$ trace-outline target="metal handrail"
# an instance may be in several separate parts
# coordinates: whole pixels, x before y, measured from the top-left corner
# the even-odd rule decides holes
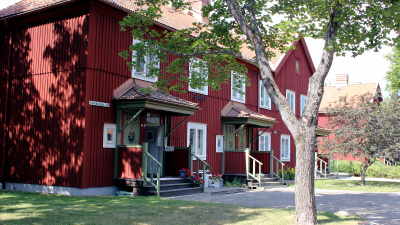
[[[246,173],[247,179],[248,181],[250,176],[251,177],[257,180],[260,188],[261,185],[261,166],[264,164],[252,156],[250,154],[250,149],[248,148],[246,148]],[[252,160],[253,164],[253,169],[252,173],[248,170],[250,170],[250,159]],[[257,177],[256,173],[256,163],[258,163],[258,170],[259,172]]]
[[[147,142],[143,142],[143,148],[142,175],[143,185],[147,185],[147,181],[148,182],[157,190],[157,197],[160,197],[160,181],[162,164],[150,154],[148,152],[148,144]],[[154,171],[153,173],[154,166],[154,162],[158,165],[157,172],[157,182],[155,185],[154,180]],[[147,158],[150,158],[150,180],[147,176]]]

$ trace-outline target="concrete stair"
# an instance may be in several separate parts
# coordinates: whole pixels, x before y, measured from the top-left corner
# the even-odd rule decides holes
[[[280,186],[286,186],[286,184],[284,184],[282,185],[281,180],[276,177],[271,178],[270,174],[265,174],[263,178],[261,180],[261,184],[258,183],[258,180],[254,179],[247,180],[247,185],[249,189],[253,189],[262,190],[274,187]]]

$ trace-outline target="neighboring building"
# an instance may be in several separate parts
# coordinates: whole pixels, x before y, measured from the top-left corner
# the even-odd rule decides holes
[[[115,194],[114,178],[141,178],[144,167],[142,160],[143,143],[148,142],[149,153],[163,164],[162,176],[178,176],[178,168],[189,167],[187,145],[193,145],[193,153],[212,166],[211,173],[245,174],[244,148],[251,148],[251,155],[263,162],[262,173],[270,173],[270,153],[290,167],[295,167],[295,147],[293,139],[261,83],[258,67],[240,59],[247,67],[250,86],[243,86],[244,96],[233,90],[230,84],[221,84],[221,91],[211,90],[207,87],[194,89],[186,85],[188,92],[184,94],[175,93],[165,94],[155,89],[148,95],[141,93],[138,89],[151,85],[155,80],[142,76],[146,73],[144,66],[142,71],[130,71],[118,53],[127,49],[133,42],[129,32],[121,32],[118,22],[135,7],[133,1],[111,0],[25,0],[0,11],[0,106],[0,124],[2,128],[0,134],[1,164],[0,169],[1,181],[7,189],[28,190],[80,195]],[[300,117],[306,100],[308,81],[315,70],[304,39],[294,42],[297,50],[291,50],[285,55],[279,55],[271,61],[274,71],[275,80],[282,93],[286,94],[296,116]],[[163,16],[154,25],[154,29],[159,32],[189,27],[199,17],[196,7],[193,12],[181,13],[165,6]],[[242,54],[251,57],[253,53],[246,50]],[[160,67],[167,67],[164,62]],[[146,169],[151,170],[149,164]]]
[[[349,74],[336,74],[335,86],[324,86],[324,95],[319,109],[318,120],[318,125],[322,127],[327,127],[327,121],[326,108],[339,102],[340,98],[344,97],[351,98],[357,96],[361,96],[361,95],[369,93],[377,97],[373,100],[376,101],[381,102],[383,101],[380,87],[378,83],[369,83],[365,84],[357,83],[349,83]],[[338,156],[335,158],[339,159],[354,160],[354,157],[348,156],[342,157]],[[333,135],[329,135],[329,139],[334,139]],[[322,148],[320,152],[326,153]]]

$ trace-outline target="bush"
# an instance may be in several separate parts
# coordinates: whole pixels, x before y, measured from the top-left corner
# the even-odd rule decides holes
[[[367,169],[366,173],[366,177],[385,178],[396,179],[400,179],[400,166],[387,166],[381,162],[377,161],[369,167]],[[339,172],[342,172],[347,173],[350,175],[357,176],[361,176],[361,172],[363,168],[363,163],[358,161],[338,161],[339,163]],[[333,171],[332,169],[331,167],[331,171]]]
[[[232,182],[227,181],[225,184],[225,187],[236,187],[240,188],[244,186],[245,185],[245,181],[240,179],[236,177],[235,177]]]
[[[287,167],[285,170],[284,175],[284,179],[287,180],[294,180],[295,178],[295,169],[293,168]],[[281,178],[282,176],[282,169],[281,171],[280,169],[278,173]]]

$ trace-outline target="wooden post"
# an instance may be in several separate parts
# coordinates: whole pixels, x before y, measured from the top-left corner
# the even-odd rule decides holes
[[[222,160],[222,174],[225,174],[225,149],[223,149]]]
[[[270,173],[272,179],[274,177],[273,168],[273,156],[274,152],[271,148],[270,153]]]
[[[317,160],[318,156],[317,158],[317,152],[315,152],[315,180],[317,176],[317,169],[318,163],[317,165]]]
[[[189,146],[189,152],[188,156],[189,154],[188,163],[188,168],[192,173],[193,165],[193,159],[192,152],[193,146]]]
[[[249,159],[250,149],[248,148],[246,148],[245,153],[245,157],[246,163],[245,161],[246,165],[246,179],[249,180],[249,176],[250,164],[250,157]]]
[[[162,169],[160,165],[158,165],[157,178],[157,189],[156,187],[157,191],[157,197],[160,197],[160,179],[161,169]]]
[[[147,173],[147,158],[148,148],[148,144],[147,142],[143,142],[142,147],[142,156],[143,154],[142,161],[142,175],[143,185],[147,185],[147,179],[146,181]]]

